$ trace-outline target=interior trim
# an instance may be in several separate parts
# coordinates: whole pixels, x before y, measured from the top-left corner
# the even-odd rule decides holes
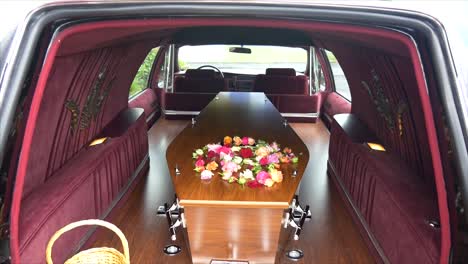
[[[200,111],[187,111],[171,110],[164,110],[164,114],[167,115],[191,115],[195,116],[199,115]]]
[[[321,113],[282,113],[280,114],[284,117],[290,117],[311,118],[318,118],[320,114]]]
[[[154,117],[156,115],[157,111],[153,111],[146,119],[146,121],[147,123],[151,121]]]
[[[284,117],[307,118],[318,118],[320,114],[321,113],[282,113],[280,114]],[[165,115],[175,116],[176,115],[192,115],[194,116],[199,115],[200,111],[188,111],[170,110],[166,110],[164,111]]]

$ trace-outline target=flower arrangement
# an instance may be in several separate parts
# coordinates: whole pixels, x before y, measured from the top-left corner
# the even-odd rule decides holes
[[[215,175],[215,171],[220,170],[219,175],[221,175],[222,179],[230,183],[237,183],[243,186],[246,185],[252,188],[263,186],[271,187],[276,183],[282,182],[283,176],[280,164],[298,163],[299,158],[287,147],[281,150],[280,145],[275,142],[271,143],[261,140],[256,140],[250,137],[227,136],[223,138],[223,143],[209,144],[193,152],[192,157],[194,160],[195,171],[200,173],[201,180],[209,180]]]

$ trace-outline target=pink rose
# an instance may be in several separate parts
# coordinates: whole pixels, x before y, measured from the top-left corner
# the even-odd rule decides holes
[[[226,172],[237,172],[240,166],[234,162],[230,161],[229,162],[225,162],[222,168],[223,171]]]
[[[214,174],[209,170],[205,170],[201,172],[201,179],[203,180],[207,180],[211,179]]]
[[[219,153],[219,151],[222,146],[219,144],[209,144],[207,145],[208,151],[212,151],[216,153]]]
[[[202,167],[206,164],[205,163],[203,159],[199,159],[195,162],[195,166],[198,167]]]
[[[262,184],[266,184],[265,183],[266,180],[271,178],[269,174],[265,171],[261,171],[257,173],[256,178],[257,181]]]
[[[268,163],[270,164],[279,163],[279,158],[277,154],[275,153],[268,156]]]
[[[276,152],[280,151],[279,144],[278,146],[277,142],[272,142],[274,143],[270,144],[271,148]]]
[[[252,146],[253,145],[255,145],[255,140],[252,138],[248,138],[248,144]]]
[[[242,144],[244,145],[248,145],[249,143],[249,138],[247,137],[243,137],[242,140]]]
[[[223,146],[223,148],[222,146],[219,150],[219,153],[230,154],[231,152],[231,148]]]

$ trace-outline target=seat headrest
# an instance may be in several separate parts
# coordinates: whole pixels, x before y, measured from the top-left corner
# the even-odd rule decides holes
[[[214,70],[208,69],[187,69],[185,73],[185,78],[194,79],[212,79],[216,78],[216,74]]]
[[[267,68],[266,71],[266,75],[272,75],[289,76],[296,76],[296,72],[295,69],[291,68]]]

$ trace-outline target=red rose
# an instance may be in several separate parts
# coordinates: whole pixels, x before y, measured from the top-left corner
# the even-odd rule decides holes
[[[254,155],[253,154],[252,149],[248,148],[242,148],[240,151],[240,155],[243,159],[250,158]]]
[[[261,187],[264,185],[255,180],[252,180],[247,182],[247,186],[251,188],[256,188]]]
[[[268,165],[268,158],[266,157],[262,157],[264,158],[260,159],[259,164],[262,166]]]
[[[212,151],[208,151],[207,156],[207,158],[211,160],[212,159],[216,157],[217,156],[216,152]]]

